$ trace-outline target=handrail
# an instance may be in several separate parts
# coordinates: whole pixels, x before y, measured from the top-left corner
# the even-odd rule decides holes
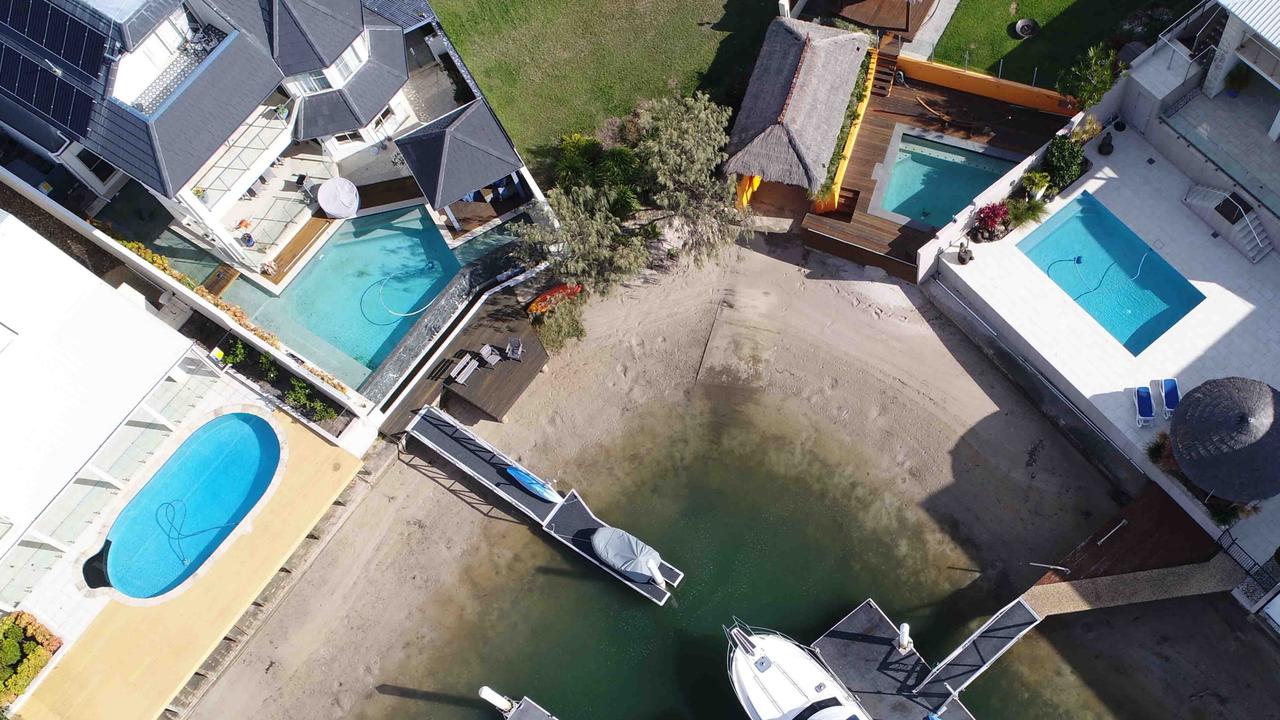
[[[1246,221],[1259,249],[1265,248],[1262,241],[1243,207],[1233,198],[1229,192],[1214,187],[1201,185],[1193,185],[1192,187],[1184,197],[1184,203],[1192,191],[1199,190],[1211,192],[1223,197],[1231,202],[1241,214],[1241,217]]]
[[[1177,20],[1170,24],[1170,26],[1160,33],[1159,37],[1165,39],[1171,34],[1185,26],[1191,19],[1199,14],[1208,6],[1217,4],[1217,0],[1204,0],[1189,10]]]

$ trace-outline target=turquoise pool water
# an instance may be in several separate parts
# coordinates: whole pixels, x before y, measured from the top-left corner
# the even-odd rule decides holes
[[[1128,227],[1088,192],[1084,192],[1020,242],[1018,248],[1133,355],[1138,355],[1204,299],[1203,294]]]
[[[120,513],[108,533],[107,574],[111,585],[130,598],[153,598],[171,590],[193,575],[240,523],[264,494],[280,462],[281,447],[275,432],[265,419],[247,412],[220,416],[197,429],[173,454]]]
[[[449,248],[424,206],[410,208],[356,218],[343,223],[277,298],[246,281],[235,281],[222,297],[242,307],[257,322],[279,335],[290,347],[352,387],[358,387],[388,355],[421,314],[406,315],[428,306],[460,269],[462,263]]]
[[[934,227],[943,227],[975,198],[1017,163],[903,133],[882,203],[885,209]]]

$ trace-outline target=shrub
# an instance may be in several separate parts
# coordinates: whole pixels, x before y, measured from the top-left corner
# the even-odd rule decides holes
[[[19,642],[7,637],[0,641],[0,666],[15,666],[19,663],[23,656],[22,648]]]
[[[1027,198],[1011,198],[1005,202],[1008,212],[1008,222],[1011,228],[1016,228],[1028,222],[1041,222],[1047,214],[1046,203],[1043,199]]]
[[[1009,219],[1009,211],[1004,203],[992,203],[979,208],[976,214],[975,223],[977,228],[981,231],[987,233],[994,232]]]
[[[561,137],[558,149],[555,168],[555,177],[557,185],[565,187],[575,187],[593,184],[595,166],[601,156],[603,150],[600,142],[592,137],[576,133]]]
[[[1114,83],[1118,66],[1115,50],[1100,43],[1090,48],[1070,67],[1063,72],[1056,85],[1059,92],[1075,98],[1080,109],[1087,109],[1097,104]]]
[[[223,355],[223,362],[229,365],[238,364],[244,362],[247,357],[247,351],[243,343],[238,339],[233,339]]]
[[[61,640],[26,612],[19,611],[0,619],[0,706],[7,705],[23,693],[61,645]]]
[[[279,377],[279,370],[278,366],[270,355],[264,353],[259,355],[258,360],[259,368],[264,378],[269,382],[273,382]]]
[[[1102,129],[1101,123],[1091,114],[1085,117],[1081,123],[1071,134],[1071,139],[1078,144],[1083,145],[1101,133]]]
[[[583,338],[586,334],[583,318],[583,308],[585,304],[584,297],[580,295],[557,304],[553,311],[541,314],[534,319],[534,326],[541,341],[548,351],[556,352],[564,348],[570,340]]]
[[[1060,190],[1064,189],[1081,176],[1083,172],[1084,154],[1083,147],[1069,137],[1060,135],[1054,137],[1050,142],[1045,156],[1044,168],[1050,178],[1050,183]]]
[[[305,381],[295,377],[290,380],[291,389],[286,392],[284,396],[285,403],[299,412],[304,412],[311,406],[311,389]]]
[[[337,418],[339,413],[331,406],[326,402],[317,398],[313,400],[310,406],[310,416],[316,422],[322,422]]]
[[[1050,177],[1047,173],[1039,171],[1029,171],[1022,176],[1021,181],[1022,186],[1031,193],[1035,193],[1046,189],[1051,181]]]

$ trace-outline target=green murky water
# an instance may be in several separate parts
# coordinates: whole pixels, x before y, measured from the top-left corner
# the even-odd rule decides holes
[[[810,642],[868,596],[874,598],[894,620],[911,622],[918,646],[932,661],[942,658],[980,618],[956,627],[957,603],[1002,604],[1009,599],[960,590],[971,577],[955,571],[969,561],[921,507],[895,499],[888,479],[866,469],[877,466],[834,427],[821,432],[782,405],[767,405],[757,396],[720,395],[663,413],[653,410],[637,417],[617,445],[587,453],[562,480],[579,488],[601,516],[643,537],[688,574],[671,604],[658,608],[581,560],[531,533],[513,560],[527,565],[502,574],[502,587],[477,588],[466,622],[452,630],[450,642],[398,668],[384,667],[382,674],[402,683],[360,713],[365,717],[494,720],[498,715],[474,699],[477,688],[487,684],[511,696],[530,695],[563,720],[695,720],[744,718],[724,673],[726,648],[720,626],[736,616]],[[1030,653],[1019,646],[962,696],[979,719],[1095,717],[1096,702],[1046,646]]]

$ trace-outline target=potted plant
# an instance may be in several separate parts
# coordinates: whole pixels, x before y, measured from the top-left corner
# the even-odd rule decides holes
[[[975,218],[975,226],[982,241],[989,242],[995,239],[998,230],[1002,229],[1008,218],[1008,209],[1003,202],[988,204],[978,209]]]
[[[1250,69],[1241,61],[1229,72],[1225,80],[1226,89],[1228,96],[1233,98],[1238,97],[1239,93],[1248,85],[1250,78]]]
[[[958,262],[962,265],[966,265],[973,260],[974,256],[973,252],[970,247],[967,239],[962,239],[957,255]]]
[[[1043,196],[1050,182],[1050,177],[1048,173],[1040,171],[1029,171],[1022,176],[1021,181],[1022,185],[1034,200],[1039,200]]]

